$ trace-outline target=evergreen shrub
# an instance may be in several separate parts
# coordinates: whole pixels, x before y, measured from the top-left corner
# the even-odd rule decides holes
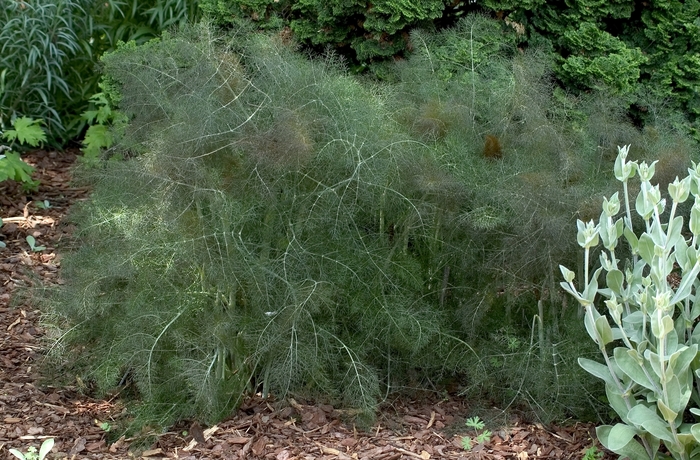
[[[360,69],[370,68],[383,78],[381,62],[410,55],[420,44],[411,40],[410,35],[417,27],[438,31],[454,25],[460,18],[475,12],[487,13],[502,30],[510,32],[523,48],[534,47],[548,50],[555,60],[554,70],[560,86],[584,92],[596,88],[607,87],[623,97],[624,109],[630,109],[639,124],[647,123],[648,97],[665,99],[670,112],[679,112],[687,118],[679,124],[700,139],[700,92],[700,40],[700,0],[653,0],[643,3],[626,0],[607,2],[592,0],[564,2],[493,0],[447,2],[440,0],[425,0],[409,2],[390,0],[375,1],[261,0],[200,0],[201,8],[220,25],[229,26],[251,21],[261,29],[275,29],[319,50],[329,46],[338,50]]]
[[[393,68],[393,84],[378,84],[347,75],[335,56],[312,60],[297,52],[281,38],[241,31],[226,38],[214,36],[206,24],[138,46],[130,42],[103,58],[108,86],[120,90],[119,110],[131,121],[101,166],[84,172],[96,187],[91,199],[75,213],[79,247],[65,258],[62,271],[66,282],[55,303],[56,320],[62,329],[63,369],[105,392],[126,381],[133,381],[151,423],[195,416],[211,421],[226,416],[248,391],[310,394],[370,415],[388,391],[415,384],[437,385],[441,377],[457,376],[469,394],[528,409],[547,419],[590,411],[594,398],[585,389],[588,376],[572,362],[583,350],[570,321],[577,309],[566,306],[556,288],[556,262],[578,260],[577,246],[562,236],[575,228],[575,217],[588,214],[606,186],[599,173],[612,165],[608,150],[618,138],[631,136],[653,154],[661,143],[650,133],[635,132],[614,110],[615,100],[604,95],[580,101],[552,90],[550,65],[542,54],[519,52],[495,33],[470,33],[493,30],[483,17],[473,16],[457,29],[441,34],[416,32],[412,40],[425,44],[410,60]],[[493,156],[484,153],[486,136],[492,136]]]
[[[261,29],[285,30],[294,34],[297,40],[321,50],[328,46],[340,52],[362,68],[373,61],[382,60],[404,54],[411,46],[408,34],[416,27],[432,28],[435,23],[451,24],[466,12],[476,9],[474,2],[450,2],[443,0],[426,0],[410,1],[382,0],[373,2],[332,0],[328,1],[306,0],[200,0],[201,9],[220,25],[229,26],[251,21]]]
[[[507,1],[485,1],[485,6],[507,20],[524,26],[528,47],[542,42],[554,52],[558,60],[556,73],[566,87],[587,89],[606,84],[627,97],[626,108],[631,104],[633,114],[641,124],[647,122],[649,96],[656,100],[664,99],[671,112],[681,113],[686,119],[677,123],[693,135],[696,141],[700,138],[700,101],[698,90],[700,83],[700,20],[700,0],[654,0],[642,3],[626,0],[603,2],[584,0],[573,2],[543,2],[536,4]]]

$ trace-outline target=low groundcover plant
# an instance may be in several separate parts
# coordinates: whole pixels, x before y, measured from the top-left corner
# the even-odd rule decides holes
[[[650,184],[657,165],[627,161],[630,146],[620,147],[614,170],[615,176],[623,185],[625,215],[617,219],[622,204],[617,193],[604,200],[599,223],[578,221],[578,243],[584,250],[583,279],[579,288],[574,284],[575,272],[560,266],[565,281],[560,285],[585,308],[584,322],[587,332],[599,347],[605,364],[581,358],[579,364],[590,373],[604,380],[608,401],[620,418],[621,423],[597,427],[597,434],[604,447],[632,460],[668,457],[660,452],[661,444],[674,459],[700,459],[700,423],[697,423],[700,379],[698,352],[700,305],[696,300],[699,285],[700,257],[700,166],[694,163],[687,176],[668,185],[669,211],[659,186]],[[640,182],[634,208],[639,217],[631,215],[629,181],[637,172]],[[687,225],[679,214],[679,206],[690,198],[694,199]],[[600,241],[603,247],[599,254],[600,266],[590,275],[591,252],[596,250]],[[617,257],[618,244],[623,241],[628,244],[630,260],[622,261]],[[602,314],[598,311],[601,297],[606,311]],[[640,235],[635,229],[643,227]]]
[[[53,447],[54,445],[54,438],[46,438],[42,443],[38,452],[34,446],[30,446],[25,454],[15,449],[10,449],[9,451],[12,455],[21,460],[44,460]]]

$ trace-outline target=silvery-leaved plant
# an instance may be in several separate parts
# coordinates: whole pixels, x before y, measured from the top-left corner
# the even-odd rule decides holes
[[[604,363],[580,357],[579,363],[586,370],[604,381],[608,401],[621,419],[621,423],[597,427],[597,436],[606,448],[630,460],[669,458],[660,451],[661,444],[674,459],[700,459],[700,424],[692,420],[700,420],[700,358],[697,350],[700,339],[700,307],[698,274],[700,270],[700,166],[694,163],[687,176],[668,185],[669,208],[658,185],[650,185],[656,165],[626,161],[630,146],[621,147],[614,167],[615,177],[623,183],[624,214],[618,218],[622,205],[618,193],[604,200],[599,222],[578,222],[578,242],[584,250],[584,279],[575,284],[575,273],[560,265],[564,280],[560,285],[585,308],[584,322],[587,332],[599,347]],[[641,229],[634,229],[628,183],[637,174],[641,185],[632,209],[642,218],[634,221]],[[682,216],[676,215],[678,205],[689,199],[695,200],[687,224]],[[629,247],[631,260],[620,262],[615,252],[623,241]],[[599,266],[591,275],[589,270],[591,250],[600,248]]]

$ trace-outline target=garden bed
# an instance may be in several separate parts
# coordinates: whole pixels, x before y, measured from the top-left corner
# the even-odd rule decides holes
[[[491,417],[457,395],[417,394],[399,396],[384,403],[375,424],[366,431],[353,427],[351,415],[340,409],[292,398],[281,401],[252,396],[228,419],[212,427],[185,421],[166,432],[148,432],[129,438],[113,434],[126,414],[117,394],[109,400],[98,400],[87,396],[80,380],[67,387],[54,387],[39,379],[38,368],[50,341],[45,339],[39,311],[32,300],[31,290],[20,289],[26,286],[38,288],[60,282],[60,254],[56,248],[66,246],[72,229],[63,219],[71,204],[87,198],[89,189],[71,186],[71,168],[77,155],[70,151],[61,153],[38,151],[22,157],[36,168],[35,178],[42,181],[38,191],[28,195],[10,181],[0,184],[0,216],[5,220],[0,235],[7,247],[0,250],[0,393],[0,451],[3,458],[13,458],[8,451],[11,447],[24,451],[30,446],[38,446],[45,438],[55,438],[56,444],[49,458],[87,458],[104,459],[133,458],[136,452],[147,458],[264,458],[280,460],[301,459],[449,459],[468,458],[493,459],[581,459],[590,447],[596,445],[593,425],[572,422],[566,426],[545,426],[520,420],[516,414],[505,415],[499,408],[489,409],[495,416]],[[493,422],[488,427],[493,433],[490,441],[467,452],[461,446],[462,436],[468,434],[463,422],[474,415]],[[32,251],[25,240],[28,235],[34,236],[37,246],[45,246],[44,250]],[[610,453],[603,458],[615,458]]]

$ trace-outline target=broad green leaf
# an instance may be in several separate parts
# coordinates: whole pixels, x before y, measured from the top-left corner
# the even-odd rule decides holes
[[[668,424],[673,423],[678,415],[678,412],[674,411],[670,408],[660,399],[656,401],[658,408],[664,419]]]
[[[666,234],[662,228],[661,223],[656,220],[655,219],[652,223],[649,235],[654,243],[654,245],[661,248],[665,248],[665,243],[667,239]]]
[[[694,344],[690,347],[685,347],[673,353],[669,358],[669,364],[673,369],[674,373],[677,375],[687,372],[691,363],[696,357],[698,353],[698,344]]]
[[[35,169],[30,165],[21,160],[20,156],[17,152],[6,152],[5,158],[0,160],[0,181],[3,177],[24,183],[32,183],[31,175]]]
[[[628,315],[624,316],[622,320],[625,330],[629,338],[639,343],[644,341],[649,338],[642,336],[642,324],[645,319],[645,315],[640,311],[634,311]],[[641,353],[644,352],[641,350],[637,350]],[[647,326],[648,329],[648,323]]]
[[[581,295],[585,300],[589,302],[589,304],[593,304],[595,298],[598,291],[598,278],[603,268],[598,268],[593,274],[588,284]]]
[[[613,335],[611,327],[606,316],[599,316],[595,321],[596,330],[601,341],[599,345],[602,349],[609,343],[613,341]]]
[[[606,440],[604,444],[607,448],[615,452],[623,448],[633,439],[636,434],[634,430],[627,425],[618,423],[616,425],[612,426],[610,430],[606,430]]]
[[[615,381],[612,376],[611,371],[607,366],[601,363],[585,358],[580,357],[578,360],[579,365],[585,370],[591,374],[603,380],[611,385],[615,385]]]
[[[689,401],[691,394],[691,388],[683,388],[680,384],[680,382],[677,376],[674,375],[669,378],[666,386],[667,398],[666,404],[669,410],[677,414],[684,411]]]
[[[614,359],[619,368],[635,382],[650,390],[655,390],[655,386],[649,379],[645,373],[643,368],[637,360],[638,354],[636,350],[631,350],[621,347],[619,347],[614,350]]]
[[[563,277],[567,283],[571,283],[574,279],[575,277],[575,273],[571,270],[562,265],[559,265],[559,267]]]
[[[586,300],[577,292],[571,287],[571,285],[565,282],[560,282],[560,286],[568,293],[574,297],[580,304],[584,306],[588,304],[587,300]]]
[[[689,227],[694,236],[700,234],[700,199],[696,195],[695,201],[691,209],[690,217],[689,222]]]
[[[648,196],[651,188],[650,184],[643,182],[641,185],[642,190],[639,192],[635,201],[635,209],[639,215],[646,220],[648,220],[654,211],[654,203],[646,199],[644,195]]]
[[[638,253],[639,249],[639,240],[632,230],[625,226],[623,233],[631,249],[633,254]]]
[[[618,219],[615,223],[615,229],[618,240],[623,234],[625,228],[623,219]]]
[[[610,405],[620,417],[622,421],[629,424],[628,414],[629,412],[625,399],[620,393],[616,385],[612,384],[606,384],[606,394],[608,401]],[[632,406],[637,405],[637,401],[632,398],[627,397]]]
[[[54,446],[54,438],[49,438],[44,441],[43,442],[40,448],[39,453],[39,459],[44,459]]]
[[[13,124],[14,129],[7,130],[4,134],[5,139],[11,142],[17,140],[22,144],[26,144],[34,147],[47,140],[44,132],[40,125],[43,120],[35,120],[25,116],[26,117],[17,118]]]
[[[676,242],[675,247],[673,254],[675,259],[679,266],[683,271],[690,269],[690,265],[688,262],[688,258],[687,254],[688,246],[683,238],[681,238]]]
[[[598,334],[596,326],[596,319],[601,316],[597,311],[594,306],[590,305],[585,306],[584,321],[584,325],[589,335],[597,345],[599,341],[598,338]]]
[[[692,306],[689,321],[693,321],[699,317],[700,317],[700,301],[695,301]],[[697,343],[697,340],[692,342]],[[698,290],[696,285],[696,291]]]
[[[698,260],[698,255],[695,247],[690,247],[690,245],[686,251],[686,254],[688,258],[688,267],[692,267]]]
[[[663,315],[657,314],[658,311],[651,315],[651,326],[652,332],[655,337],[660,339],[667,336],[674,329],[674,325],[673,320],[669,315]]]
[[[700,263],[696,262],[691,270],[685,273],[684,274],[680,283],[680,284],[671,300],[671,304],[674,305],[685,300],[691,293],[693,285],[697,279],[698,273],[700,273]]]
[[[679,242],[683,239],[682,236],[681,231],[683,227],[683,217],[677,215],[671,223],[669,223],[667,238],[666,248],[671,248],[676,247]]]
[[[627,336],[626,335],[623,330],[618,327],[612,327],[613,340],[623,340],[623,338]]]
[[[644,353],[644,357],[646,362],[650,363],[653,370],[657,377],[660,379],[663,377],[661,371],[659,360],[659,355],[655,353],[648,349]]]
[[[631,460],[650,460],[649,456],[643,446],[639,442],[632,438],[627,444],[622,447],[615,450],[609,447],[610,433],[614,427],[607,425],[596,427],[596,434],[601,443],[605,447],[621,456],[621,458],[627,458]],[[612,445],[616,446],[619,445],[619,442]],[[621,431],[620,436],[624,436]]]
[[[86,149],[92,150],[111,147],[114,142],[114,138],[108,126],[102,125],[91,125],[85,133],[85,139],[82,139]]]
[[[685,448],[691,446],[698,447],[696,441],[694,437],[690,431],[692,427],[691,425],[686,423],[687,424],[682,424],[679,428],[677,435],[680,444]],[[698,459],[691,454],[690,458]]]
[[[651,237],[646,233],[641,235],[638,243],[639,253],[642,258],[647,264],[651,265],[653,261],[654,255],[654,247],[655,245]]]
[[[650,409],[646,405],[638,404],[629,411],[628,416],[629,421],[633,424],[644,429],[654,436],[668,442],[673,442],[673,437],[668,425],[655,411]]]
[[[642,323],[644,320],[644,314],[640,311],[634,311],[623,318],[623,323],[627,328],[628,326],[632,329],[641,329]]]
[[[679,338],[674,325],[671,329],[666,338],[666,354],[665,358],[667,359],[674,353],[679,349],[683,349],[686,345],[683,343],[679,343]]]
[[[697,423],[692,425],[690,431],[693,436],[698,443],[700,443],[700,423]],[[700,415],[700,413],[696,413],[696,415]]]
[[[621,271],[617,269],[613,269],[606,273],[606,284],[616,295],[621,296],[623,289],[624,275]]]

